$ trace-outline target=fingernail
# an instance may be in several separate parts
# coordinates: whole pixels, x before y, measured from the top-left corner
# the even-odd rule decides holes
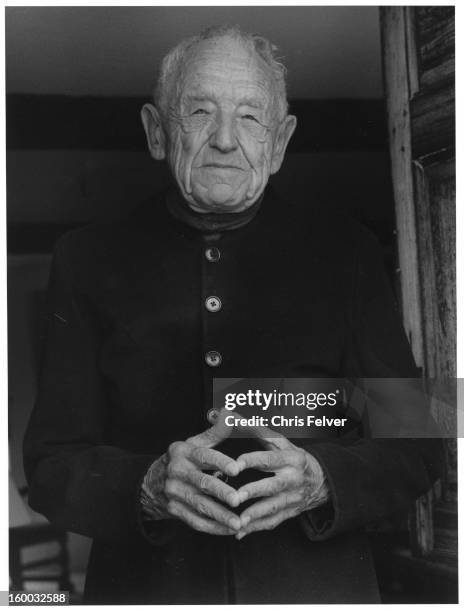
[[[242,527],[246,527],[249,523],[251,519],[251,517],[249,516],[242,516],[241,519],[241,525]]]
[[[242,523],[238,517],[237,518],[233,518],[228,521],[228,526],[236,531],[240,529],[242,524]]]
[[[231,494],[226,498],[226,502],[227,502],[229,506],[234,507],[238,506],[240,503],[240,498],[235,494]]]
[[[248,498],[249,497],[249,493],[248,491],[244,491],[240,493],[239,492],[240,503],[241,503],[245,502]]]
[[[239,472],[239,470],[236,463],[234,461],[232,464],[232,462],[228,464],[227,464],[225,468],[226,472],[231,476],[236,476]]]

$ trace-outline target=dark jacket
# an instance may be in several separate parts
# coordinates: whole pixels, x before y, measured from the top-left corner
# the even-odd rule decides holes
[[[25,464],[32,506],[62,528],[94,538],[87,576],[86,601],[105,603],[259,603],[376,602],[378,594],[369,548],[362,530],[367,524],[404,509],[431,485],[438,473],[436,445],[426,440],[361,440],[348,444],[331,439],[306,440],[301,444],[321,462],[331,488],[334,518],[321,534],[293,518],[272,531],[253,534],[238,543],[233,537],[216,537],[198,533],[174,519],[157,524],[157,535],[150,540],[142,524],[138,499],[141,480],[150,464],[175,440],[182,440],[207,428],[213,377],[334,376],[362,377],[416,376],[416,370],[385,273],[379,246],[367,231],[350,222],[333,219],[305,201],[281,200],[269,192],[255,218],[245,227],[210,237],[172,218],[160,196],[125,222],[73,231],[58,241],[53,262],[48,299],[48,330],[43,354],[38,397],[25,438]],[[214,313],[206,311],[205,299],[212,295],[220,297],[223,309]],[[212,369],[204,359],[209,350],[220,351],[222,365]],[[204,250],[212,244],[221,250],[218,262],[208,261]]]

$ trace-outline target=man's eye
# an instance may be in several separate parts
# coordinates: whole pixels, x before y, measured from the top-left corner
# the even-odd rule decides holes
[[[258,119],[254,116],[250,114],[247,114],[242,116],[243,119],[252,120],[250,121],[258,122]]]
[[[201,108],[196,110],[191,114],[194,115],[204,115],[209,113],[204,109]]]

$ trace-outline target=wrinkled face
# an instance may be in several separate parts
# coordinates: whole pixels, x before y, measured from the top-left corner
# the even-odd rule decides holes
[[[232,39],[204,40],[185,61],[177,86],[178,96],[170,110],[166,132],[168,161],[183,196],[194,210],[201,212],[232,212],[246,209],[260,198],[271,173],[274,148],[278,126],[273,86],[269,68],[261,58]]]

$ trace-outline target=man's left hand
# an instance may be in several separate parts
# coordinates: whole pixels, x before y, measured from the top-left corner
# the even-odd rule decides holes
[[[264,427],[251,428],[254,435],[267,450],[245,453],[236,459],[241,471],[251,468],[274,473],[274,476],[246,484],[238,490],[239,495],[248,492],[248,499],[263,498],[245,510],[240,517],[242,525],[235,538],[240,539],[252,532],[273,529],[286,520],[325,503],[329,498],[329,492],[324,473],[318,461],[308,451],[296,446],[283,436]]]

